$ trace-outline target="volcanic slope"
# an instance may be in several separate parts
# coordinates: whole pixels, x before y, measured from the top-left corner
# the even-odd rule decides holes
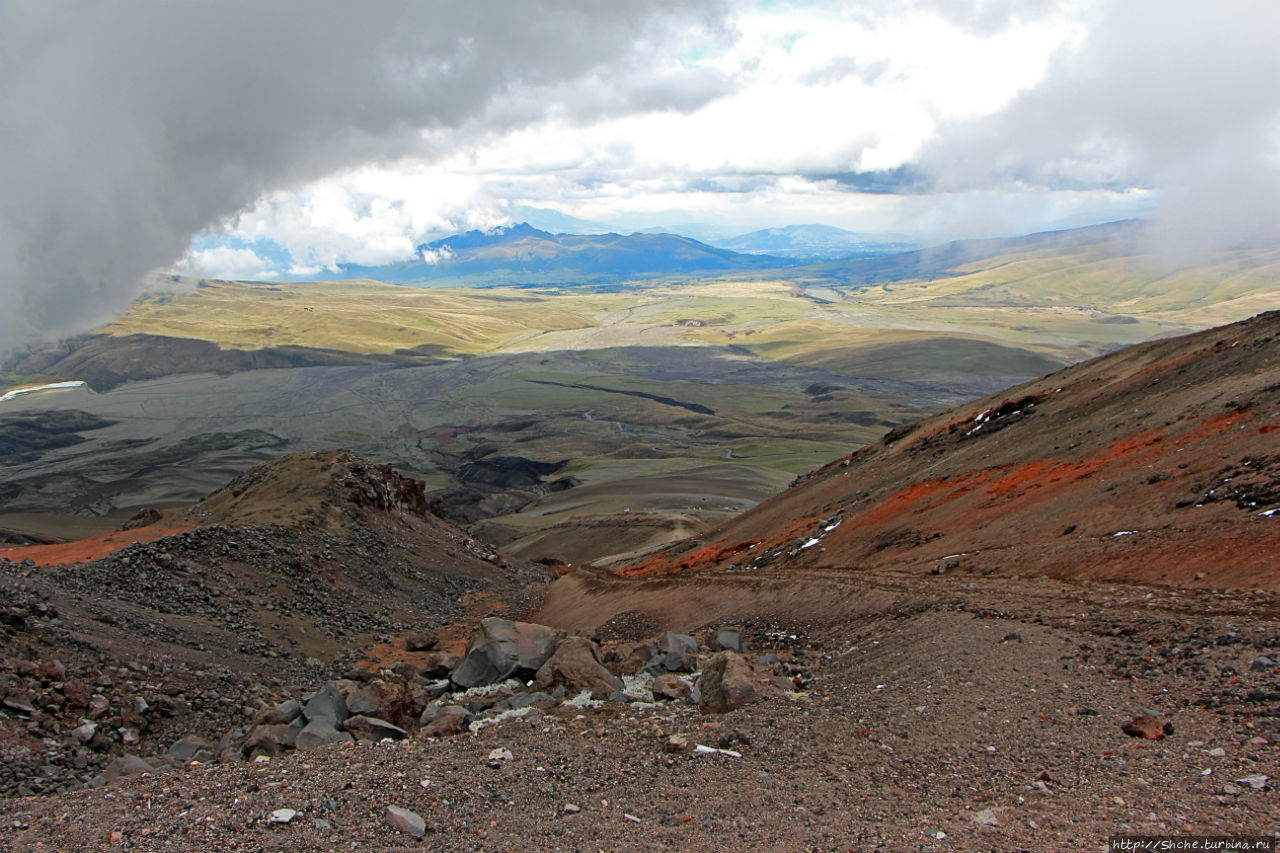
[[[1268,312],[1243,322],[1178,338],[1136,345],[898,429],[871,444],[802,478],[784,493],[694,539],[687,540],[619,573],[635,577],[685,572],[747,572],[785,565],[788,570],[929,572],[1153,583],[1175,586],[1280,590],[1280,312]]]
[[[250,470],[185,513],[171,511],[155,523],[73,544],[0,549],[0,595],[7,604],[0,627],[0,644],[6,665],[0,667],[0,694],[22,695],[19,661],[59,661],[65,673],[55,681],[95,686],[119,712],[118,728],[133,730],[138,749],[147,752],[191,732],[216,740],[238,718],[240,707],[266,690],[284,685],[309,686],[341,671],[367,647],[385,636],[437,628],[465,619],[474,607],[488,608],[491,595],[518,598],[518,591],[547,577],[542,569],[507,559],[429,513],[421,482],[399,477],[389,466],[370,464],[344,451],[295,454]],[[76,782],[114,754],[110,749],[91,752],[91,766],[76,768],[68,762],[31,792],[48,792]],[[0,713],[0,743],[23,744],[28,734],[8,727],[23,722]],[[73,701],[53,703],[52,731],[74,723]],[[182,707],[181,715],[133,713],[129,689],[146,699],[141,707]],[[16,760],[8,775],[0,772],[0,794],[26,781]],[[162,538],[136,542],[154,529]],[[38,726],[31,740],[39,756]]]

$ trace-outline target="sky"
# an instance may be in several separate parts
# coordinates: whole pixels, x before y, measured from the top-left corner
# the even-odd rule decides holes
[[[728,235],[775,225],[818,223],[932,243],[963,237],[1008,235],[1140,216],[1152,220],[1154,239],[1171,251],[1188,252],[1280,237],[1280,5],[1272,0],[808,0],[654,0],[627,4],[577,0],[487,0],[483,3],[320,0],[0,0],[0,349],[88,329],[124,309],[152,270],[239,279],[327,275],[344,263],[373,265],[411,258],[420,243],[466,229],[511,224],[537,208],[623,231],[696,225]]]

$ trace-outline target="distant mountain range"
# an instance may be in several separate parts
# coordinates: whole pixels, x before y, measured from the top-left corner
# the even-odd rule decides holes
[[[961,265],[1007,253],[1121,243],[1130,251],[1140,235],[1143,223],[1132,220],[1010,238],[963,240],[925,249],[913,249],[910,244],[820,225],[801,225],[757,231],[727,239],[715,246],[685,236],[663,233],[554,234],[523,223],[487,231],[473,230],[417,246],[414,260],[379,266],[343,265],[337,277],[418,286],[610,286],[635,281],[769,272],[778,277],[849,284],[868,284],[937,277]]]
[[[557,285],[606,284],[671,276],[706,275],[789,266],[796,262],[785,258],[741,253],[704,244],[693,239],[671,234],[615,234],[581,235],[553,234],[522,223],[485,232],[474,230],[418,246],[415,260],[376,267],[345,265],[341,268],[343,277],[372,279],[396,284],[505,285]]]

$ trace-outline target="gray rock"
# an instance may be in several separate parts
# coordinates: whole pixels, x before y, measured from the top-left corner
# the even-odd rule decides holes
[[[406,731],[382,719],[363,715],[350,716],[345,722],[343,727],[358,740],[377,742],[385,738],[396,740],[401,740],[409,736]]]
[[[275,710],[280,715],[282,723],[290,723],[301,715],[303,711],[302,705],[296,700],[290,699],[275,706]]]
[[[507,707],[514,710],[530,706],[540,702],[555,702],[554,698],[549,693],[538,691],[532,692],[518,693],[510,697],[506,702]]]
[[[742,655],[745,651],[745,645],[739,630],[735,628],[721,628],[715,634],[713,647],[717,650],[728,650]]]
[[[425,834],[426,826],[425,820],[413,811],[396,806],[388,806],[386,810],[386,820],[394,828],[399,831],[410,835],[416,838],[421,838]]]
[[[183,764],[193,761],[198,761],[205,763],[212,761],[215,757],[211,746],[208,742],[197,736],[187,736],[172,744],[167,751],[168,755]]]
[[[71,734],[80,744],[87,744],[92,741],[97,732],[97,725],[92,722],[86,722],[72,730]]]
[[[545,626],[496,618],[482,619],[480,629],[470,642],[464,659],[451,673],[451,681],[464,688],[468,688],[497,683],[513,677],[523,680],[533,677],[554,653],[557,646],[557,635],[554,630]]]
[[[695,671],[697,667],[696,658],[690,653],[683,651],[674,651],[666,654],[662,661],[662,668],[667,672],[684,672],[686,673]]]
[[[1266,671],[1276,668],[1276,661],[1269,657],[1264,655],[1254,659],[1250,664],[1250,669],[1256,671]]]
[[[309,723],[322,719],[330,722],[331,727],[335,728],[349,717],[349,712],[345,701],[337,684],[333,682],[327,682],[322,689],[310,698],[302,710],[302,714]]]
[[[308,723],[298,734],[295,743],[296,748],[303,750],[310,750],[334,743],[352,742],[354,738],[350,733],[339,731],[328,718],[318,717]]]
[[[1235,784],[1257,790],[1261,790],[1267,787],[1269,777],[1260,773],[1255,773],[1235,780]]]
[[[135,755],[126,755],[120,761],[120,773],[125,776],[132,776],[155,772],[155,768],[152,764],[141,758]]]
[[[274,810],[269,816],[268,821],[272,823],[288,824],[298,815],[297,811],[293,809],[285,808]]]
[[[677,634],[671,631],[666,631],[660,641],[660,650],[665,653],[684,652],[691,654],[697,654],[700,648],[696,639],[689,635]]]

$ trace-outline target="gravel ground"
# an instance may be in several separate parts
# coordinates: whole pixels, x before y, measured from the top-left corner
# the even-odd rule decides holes
[[[758,671],[789,682],[793,691],[719,716],[683,704],[641,708],[615,703],[592,709],[564,705],[451,738],[338,746],[255,763],[197,766],[126,779],[99,790],[6,801],[0,813],[0,846],[19,851],[352,850],[1101,850],[1112,834],[1259,834],[1280,826],[1280,794],[1274,777],[1257,790],[1235,781],[1256,774],[1280,776],[1280,673],[1252,662],[1280,651],[1280,626],[1271,597],[1249,594],[1188,596],[1154,589],[1097,585],[962,583],[939,580],[911,591],[913,605],[850,622],[754,621],[744,627]],[[1159,741],[1128,737],[1120,726],[1145,709],[1173,730]],[[427,822],[422,839],[397,831],[386,819],[388,805],[410,809]],[[671,735],[739,754],[667,751]],[[288,824],[270,821],[277,808],[297,812]],[[511,760],[490,761],[491,750],[510,749]],[[776,652],[779,664],[758,662]]]

